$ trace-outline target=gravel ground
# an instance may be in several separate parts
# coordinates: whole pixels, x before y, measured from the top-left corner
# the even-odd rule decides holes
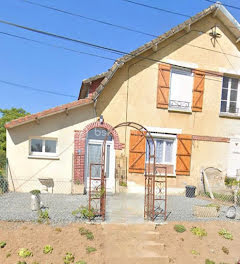
[[[143,215],[144,196],[139,194],[133,194],[121,193],[119,194],[107,196],[107,202],[106,221],[109,222],[138,223],[144,222]],[[51,217],[51,223],[56,224],[63,224],[71,222],[81,221],[80,219],[73,216],[72,211],[76,209],[81,205],[85,206],[87,205],[88,195],[76,195],[54,194],[41,194],[41,198],[44,206],[48,208],[50,219]],[[0,196],[0,220],[13,221],[35,221],[39,218],[37,212],[31,211],[30,207],[31,195],[28,193],[8,193]],[[193,205],[204,205],[209,203],[209,201],[196,198],[189,198],[182,196],[172,196],[168,196],[168,217],[167,221],[196,221],[219,220],[225,220],[229,221],[229,219],[225,217],[227,206],[222,206],[219,218],[198,218],[193,216],[192,211]],[[237,216],[236,220],[240,221],[240,209],[238,206],[237,211]],[[159,222],[163,221],[160,217],[155,222]]]

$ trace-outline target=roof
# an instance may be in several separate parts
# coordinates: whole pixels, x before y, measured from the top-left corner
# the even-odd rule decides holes
[[[5,124],[5,128],[9,129],[20,125],[28,123],[33,121],[37,121],[42,118],[56,114],[63,112],[66,112],[67,115],[69,110],[86,105],[93,103],[93,100],[90,98],[85,98],[87,99],[83,99],[75,101],[65,104],[52,108],[49,109],[41,112],[16,119],[9,122]]]

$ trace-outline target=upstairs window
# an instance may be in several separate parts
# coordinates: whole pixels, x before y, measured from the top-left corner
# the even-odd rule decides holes
[[[55,139],[48,139],[36,138],[32,138],[30,141],[30,156],[56,156],[57,154],[57,140]]]
[[[239,79],[227,77],[225,75],[223,78],[222,88],[221,103],[221,107],[220,112],[223,113],[238,114],[240,113],[239,109],[240,105],[240,100],[239,83]]]
[[[172,68],[171,72],[170,87],[169,109],[172,110],[176,110],[191,111],[192,103],[193,80],[193,74],[191,70],[176,68]]]

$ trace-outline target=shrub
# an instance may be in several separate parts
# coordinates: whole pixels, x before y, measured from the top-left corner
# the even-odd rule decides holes
[[[81,227],[80,226],[79,231],[82,236],[85,235],[88,240],[93,240],[94,238],[94,237],[93,233],[89,230],[84,228],[85,227]]]
[[[222,249],[223,252],[228,255],[229,253],[229,252],[228,248],[227,248],[223,246]]]
[[[21,248],[18,253],[19,256],[24,258],[28,257],[33,256],[32,252],[29,250],[25,248]]]
[[[192,233],[197,236],[201,238],[204,236],[207,236],[207,233],[205,229],[198,227],[192,227],[191,230]]]
[[[39,195],[41,193],[40,190],[36,190],[38,189],[30,191],[31,194],[34,195]]]
[[[74,216],[82,218],[87,219],[93,220],[96,216],[95,212],[93,208],[89,210],[87,207],[81,206],[81,207],[73,211],[72,214]]]
[[[224,229],[221,229],[218,233],[218,234],[226,239],[231,240],[233,240],[233,236],[230,232],[223,228]]]
[[[46,245],[45,247],[44,245],[43,252],[45,254],[47,254],[52,253],[53,249],[54,248],[50,245]]]
[[[208,259],[206,259],[205,262],[205,264],[215,264],[215,262]]]
[[[64,262],[64,264],[69,264],[74,262],[75,258],[73,254],[68,252],[64,255],[66,256],[63,258]]]
[[[43,210],[40,209],[38,212],[38,223],[45,223],[43,222],[49,223],[50,218],[49,215],[48,211],[47,209]]]
[[[185,232],[186,230],[186,228],[182,225],[175,225],[174,228],[175,231],[181,233]]]
[[[7,245],[5,241],[1,241],[3,242],[0,242],[0,248],[3,248]]]
[[[88,246],[86,249],[87,253],[91,253],[96,251],[96,248]]]

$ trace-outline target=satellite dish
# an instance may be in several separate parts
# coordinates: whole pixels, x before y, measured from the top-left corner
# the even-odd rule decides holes
[[[236,215],[236,207],[235,206],[231,206],[227,209],[226,216],[226,217],[231,219],[235,219]]]

